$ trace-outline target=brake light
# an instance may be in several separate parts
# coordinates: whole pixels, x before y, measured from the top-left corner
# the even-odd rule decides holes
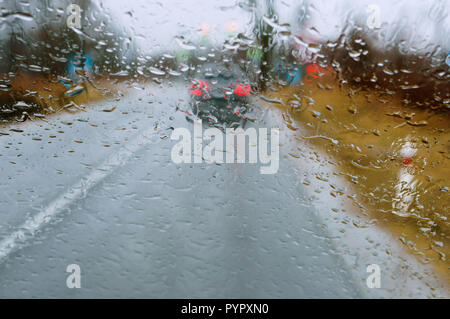
[[[251,91],[250,85],[241,83],[237,83],[235,88],[233,92],[233,94],[237,95],[238,96],[248,96],[250,93],[250,89]]]
[[[208,82],[202,80],[198,80],[198,81],[193,82],[189,91],[189,93],[195,96],[203,96],[203,98],[207,98],[209,94],[210,87]]]

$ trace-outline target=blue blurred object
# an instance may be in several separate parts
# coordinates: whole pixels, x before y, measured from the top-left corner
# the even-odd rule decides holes
[[[446,59],[446,63],[449,67],[450,65],[450,52],[448,52],[448,55]]]
[[[71,55],[68,60],[66,68],[66,72],[68,77],[72,80],[74,81],[78,80],[80,76],[78,75],[76,71],[77,69],[81,70],[83,68],[86,74],[89,75],[93,73],[93,61],[91,57],[89,55],[85,54],[78,54],[74,55]],[[82,61],[83,63],[84,61],[84,67],[83,65]]]
[[[277,77],[281,80],[286,82],[290,86],[296,85],[300,83],[303,77],[303,73],[300,67],[298,66],[293,66],[292,64],[288,63],[284,64],[280,63],[277,66]]]

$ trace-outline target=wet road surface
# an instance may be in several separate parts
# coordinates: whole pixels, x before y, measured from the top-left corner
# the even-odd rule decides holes
[[[383,289],[369,289],[366,285],[366,265],[379,262],[387,273],[400,265],[399,260],[409,265],[411,271],[423,271],[420,265],[416,265],[382,234],[366,229],[362,232],[352,226],[336,225],[324,218],[333,204],[332,200],[324,201],[299,181],[300,172],[316,169],[313,164],[299,168],[281,151],[280,168],[276,175],[260,175],[259,164],[173,164],[171,158],[170,127],[193,127],[186,121],[184,113],[175,111],[176,106],[187,102],[186,88],[150,85],[143,91],[133,89],[118,101],[98,102],[84,112],[54,115],[41,122],[35,121],[15,126],[16,132],[2,126],[0,131],[9,134],[0,136],[2,166],[0,187],[1,197],[0,252],[0,297],[95,297],[196,298],[311,298],[407,296],[440,296],[446,292],[432,279],[420,280],[404,271],[397,274],[395,279],[383,280]],[[68,289],[66,284],[68,264],[78,264],[81,269],[81,289]],[[264,120],[257,125],[277,126],[280,115],[255,97],[255,102],[262,105]],[[388,245],[395,256],[373,258],[374,254],[382,252]],[[306,205],[298,199],[316,196],[315,205]],[[342,235],[342,227],[353,231],[350,237]]]

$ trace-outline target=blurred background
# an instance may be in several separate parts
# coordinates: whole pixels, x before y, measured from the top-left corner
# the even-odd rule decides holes
[[[0,205],[0,296],[5,297],[330,297],[448,297],[450,239],[448,182],[449,178],[450,32],[449,0],[411,1],[290,0],[184,1],[46,0],[18,1],[0,0]],[[192,121],[202,119],[205,127],[280,127],[281,135],[280,173],[262,178],[250,164],[214,165],[176,165],[170,161],[171,133],[176,127],[192,127]],[[85,290],[70,290],[65,285],[65,266],[77,262],[86,272]],[[380,289],[368,289],[366,265],[380,264],[384,278]]]

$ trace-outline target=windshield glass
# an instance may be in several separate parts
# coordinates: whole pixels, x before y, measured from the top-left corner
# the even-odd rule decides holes
[[[450,212],[449,207],[450,4],[447,0],[418,1],[242,0],[230,1],[170,0],[166,1],[64,0],[23,1],[0,1],[0,287],[0,297],[282,298],[449,297]],[[66,279],[72,269],[81,269],[81,289],[68,289]]]

